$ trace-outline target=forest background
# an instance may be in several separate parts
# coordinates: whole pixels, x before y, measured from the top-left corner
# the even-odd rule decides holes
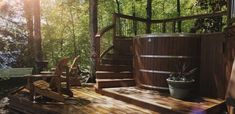
[[[90,71],[91,53],[91,39],[89,36],[89,0],[41,0],[41,26],[42,48],[44,57],[42,58],[49,60],[49,67],[54,66],[59,59],[66,56],[72,57],[73,56],[80,55],[80,66],[83,71]],[[29,67],[34,65],[30,60],[33,57],[28,54],[29,49],[27,45],[28,43],[28,37],[26,14],[24,8],[24,0],[0,0],[0,68],[15,67]],[[112,13],[121,13],[127,15],[134,15],[138,17],[146,18],[146,14],[147,0],[99,0],[98,5],[98,30],[100,30],[104,27],[112,23]],[[226,0],[180,0],[181,16],[187,16],[199,14],[205,14],[214,12],[215,7],[219,4],[220,10],[218,11],[226,11]],[[152,19],[158,19],[173,18],[179,16],[177,10],[177,0],[152,0]],[[102,47],[108,47],[112,43],[111,34],[107,34],[102,42]],[[183,29],[193,28],[194,22],[189,21],[184,25]]]

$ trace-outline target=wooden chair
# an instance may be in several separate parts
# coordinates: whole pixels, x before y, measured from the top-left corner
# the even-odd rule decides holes
[[[227,89],[226,98],[226,102],[228,106],[228,110],[229,114],[235,114],[235,109],[234,111],[235,103],[235,60],[234,60],[232,69],[231,74],[230,81],[229,79],[229,84]]]
[[[67,83],[66,81],[66,88],[62,88],[61,86],[62,78],[61,80],[62,71],[63,73],[66,69],[68,73],[68,69],[67,64],[69,62],[69,58],[64,58],[60,60],[57,65],[54,73],[52,74],[44,74],[32,75],[28,76],[28,89],[30,90],[31,98],[33,101],[35,96],[35,95],[39,94],[40,95],[50,98],[54,100],[63,102],[65,99],[64,95],[73,96],[72,92],[70,91],[69,76],[70,75],[66,76]],[[48,82],[44,80],[41,80],[33,81],[38,78],[51,78],[50,82]]]
[[[81,56],[78,56],[74,58],[71,65],[69,67],[67,76],[68,74],[70,78],[69,79],[69,84],[72,86],[80,86],[81,85],[80,80],[81,76],[80,75],[81,72],[79,67],[78,64],[80,57]]]

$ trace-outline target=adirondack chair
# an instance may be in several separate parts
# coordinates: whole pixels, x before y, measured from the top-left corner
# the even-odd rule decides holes
[[[67,63],[69,62],[69,58],[64,58],[60,60],[57,65],[54,73],[52,74],[44,74],[32,75],[28,76],[28,88],[30,91],[32,101],[36,95],[40,95],[45,97],[50,98],[54,100],[64,102],[65,100],[65,99],[64,95],[73,96],[72,92],[70,91],[69,76],[69,75],[66,76],[66,81],[67,79],[66,85],[67,83],[66,88],[62,88],[61,86],[62,78],[61,80],[62,71],[63,73],[66,69],[67,73],[68,71]],[[46,80],[42,80],[32,81],[38,78],[51,78],[50,82],[44,81]]]
[[[79,67],[78,64],[80,56],[78,56],[74,58],[72,63],[69,67],[68,73],[67,76],[68,74],[70,78],[69,79],[69,84],[72,86],[80,86],[81,85],[80,80],[81,79],[80,72],[81,72]]]
[[[228,106],[228,110],[229,114],[235,114],[235,109],[234,111],[235,103],[235,60],[234,60],[232,69],[231,74],[231,75],[227,91],[226,97],[226,101]]]

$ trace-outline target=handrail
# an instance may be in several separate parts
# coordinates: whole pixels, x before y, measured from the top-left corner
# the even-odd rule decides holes
[[[116,17],[128,19],[137,21],[146,22],[147,20],[147,19],[139,17],[131,16],[122,14],[114,13],[114,14]]]
[[[220,16],[227,15],[227,11],[221,11],[223,12],[219,12],[208,14],[201,14],[189,16],[185,16],[173,18],[165,19],[155,20],[151,20],[151,23],[162,23],[166,22],[179,21],[188,20],[197,18],[201,19],[202,18],[208,18],[216,16]],[[140,17],[131,16],[122,14],[119,14],[115,13],[116,16],[120,18],[124,18],[137,21],[145,22],[148,20]]]
[[[105,33],[114,27],[114,24],[110,24],[112,25],[109,25],[101,30],[101,31],[98,32],[95,37],[102,37],[104,33]]]
[[[227,14],[227,11],[222,11],[224,12],[220,12],[209,14],[203,14],[188,16],[179,17],[167,19],[155,20],[151,20],[153,24],[154,23],[161,23],[166,22],[179,21],[188,20],[198,18],[196,19],[208,18],[216,16],[222,16]]]
[[[115,27],[115,24],[114,23],[104,28],[97,33],[95,37],[95,45],[96,43],[95,47],[95,51],[93,57],[94,57],[96,61],[96,65],[99,65],[100,61],[100,38],[108,31]]]
[[[116,31],[115,33],[116,26],[116,22],[117,18],[122,18],[146,23],[147,21],[147,19],[139,17],[132,16],[116,13],[115,12],[113,16],[113,20],[112,24],[100,30],[95,36],[96,40],[95,41],[95,56],[97,64],[99,64],[100,60],[101,56],[102,57],[109,51],[114,47],[112,46],[110,47],[100,55],[100,39],[104,34],[112,29],[114,30],[113,37],[116,38]],[[175,22],[180,21],[195,19],[211,18],[212,17],[219,16],[223,16],[227,14],[227,11],[221,11],[223,12],[218,12],[210,14],[203,14],[188,16],[179,17],[167,19],[153,20],[151,20],[152,25],[153,24],[162,23],[163,25],[162,29],[164,33],[165,30],[166,32],[165,28],[166,30],[165,26],[167,22],[174,22],[173,27],[173,32],[175,29]],[[234,20],[231,20],[231,22],[234,22]]]
[[[111,46],[103,52],[102,53],[100,56],[100,58],[104,58],[102,57],[108,53],[108,52],[114,48],[114,45]]]

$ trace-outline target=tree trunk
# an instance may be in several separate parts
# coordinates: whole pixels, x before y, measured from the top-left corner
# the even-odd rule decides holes
[[[95,73],[96,69],[95,69],[97,65],[96,64],[97,60],[96,62],[96,57],[100,55],[95,54],[97,53],[96,52],[97,48],[96,50],[97,41],[95,37],[96,34],[98,30],[98,20],[97,22],[98,14],[97,10],[98,4],[98,0],[89,0],[89,29],[91,41],[91,54],[92,58],[91,65],[91,79],[90,77],[89,82],[95,82]]]
[[[180,4],[180,0],[177,0],[177,16],[180,17],[181,15],[181,9]],[[178,32],[179,32],[183,31],[181,29],[181,23],[183,22],[179,21],[178,22]]]
[[[41,20],[40,11],[40,0],[34,0],[34,5],[33,3],[34,8],[33,12],[34,11],[33,15],[34,13],[34,46],[35,60],[38,61],[42,61],[43,59],[42,45],[41,32],[41,22],[40,18]]]
[[[147,28],[146,26],[146,32],[147,34],[151,33],[151,25],[152,11],[152,0],[147,0],[147,9],[146,7],[147,15],[147,20],[146,24]]]
[[[24,0],[24,13],[26,20],[27,24],[25,25],[27,25],[28,39],[28,55],[30,59],[31,60],[29,60],[32,64],[33,60],[32,58],[34,57],[33,44],[33,14],[32,9],[33,11],[32,6],[32,1],[30,0]]]

